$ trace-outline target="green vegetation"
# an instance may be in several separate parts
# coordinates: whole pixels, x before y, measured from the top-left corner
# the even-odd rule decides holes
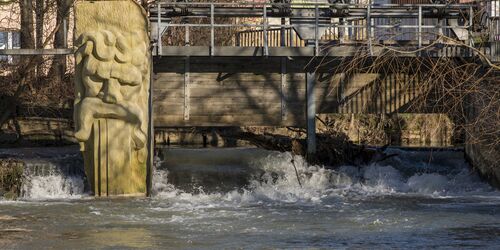
[[[7,199],[16,199],[20,194],[23,179],[24,163],[18,160],[12,159],[0,159],[0,197],[3,197]]]

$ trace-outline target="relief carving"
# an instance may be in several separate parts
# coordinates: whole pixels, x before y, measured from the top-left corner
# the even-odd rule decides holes
[[[128,122],[135,127],[132,136],[135,150],[145,147],[147,134],[147,90],[142,83],[149,80],[149,68],[145,41],[140,41],[137,36],[131,36],[128,40],[120,34],[105,30],[83,33],[77,40],[76,62],[80,78],[77,78],[77,98],[75,102],[75,122],[76,130],[75,137],[80,141],[88,141],[93,123],[96,118],[105,118],[120,119]]]
[[[148,30],[149,26],[146,13],[142,7],[132,0],[121,1],[79,1],[75,7],[75,87],[74,119],[75,123],[75,138],[79,141],[84,160],[86,175],[92,191],[98,196],[121,195],[143,195],[146,191],[146,165],[148,154],[148,126],[149,116],[148,107],[150,80],[150,59]]]

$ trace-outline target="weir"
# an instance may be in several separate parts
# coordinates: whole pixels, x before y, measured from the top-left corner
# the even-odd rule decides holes
[[[149,9],[150,31],[153,42],[153,65],[152,112],[152,127],[280,125],[307,127],[307,154],[312,157],[316,152],[316,115],[320,113],[334,113],[344,109],[349,113],[384,113],[404,110],[413,97],[418,95],[418,79],[409,75],[401,76],[364,73],[348,78],[330,72],[343,60],[365,51],[372,57],[383,54],[385,49],[373,44],[380,41],[402,50],[412,48],[419,52],[402,53],[402,57],[450,57],[471,58],[474,50],[465,46],[448,46],[442,49],[438,47],[420,53],[419,49],[432,45],[441,38],[436,33],[454,37],[467,46],[472,46],[472,25],[475,6],[466,4],[446,5],[427,5],[347,4],[279,2],[273,3],[172,3],[159,1]],[[140,85],[142,99],[132,101],[139,104],[140,113],[127,113],[127,108],[94,113],[94,136],[85,147],[86,166],[93,162],[86,172],[93,173],[94,192],[98,195],[144,193],[145,166],[147,154],[147,123],[148,66],[148,57],[137,58],[148,54],[143,45],[133,45],[141,49],[131,56],[132,63],[139,68],[137,82],[127,76],[128,70],[124,67],[122,75],[113,76],[115,66],[111,64],[111,74],[95,69],[94,73],[108,84],[109,93],[122,85]],[[145,32],[142,17],[130,27],[120,26],[124,35]],[[103,118],[124,119],[129,132],[113,134],[118,128],[115,121]],[[390,37],[393,31],[417,30],[416,34],[402,37]],[[109,9],[110,22],[131,23],[114,16],[121,11]],[[104,91],[103,103],[121,103]],[[90,7],[83,15],[99,19],[94,13],[98,7]],[[84,2],[81,6],[106,6],[108,2],[90,3]],[[108,138],[121,138],[115,147]],[[124,175],[129,166],[137,172]],[[403,24],[392,24],[394,18],[399,18]],[[116,176],[120,185],[113,181],[110,176]],[[232,37],[221,43],[222,36]],[[76,109],[75,114],[81,117],[82,113]],[[128,185],[132,179],[138,184]],[[76,28],[80,25],[77,14]],[[390,86],[379,87],[384,82]],[[176,37],[175,32],[184,33]],[[111,151],[116,153],[109,159]],[[93,42],[99,50],[99,43]],[[331,63],[324,63],[325,57]]]
[[[270,3],[213,3],[156,1],[147,11],[133,1],[82,1],[75,5],[75,48],[42,50],[0,49],[0,55],[60,55],[75,52],[76,64],[75,136],[79,141],[84,156],[86,173],[90,180],[93,193],[98,196],[121,195],[143,195],[151,189],[153,128],[184,127],[273,126],[307,127],[307,152],[312,155],[316,152],[316,115],[336,113],[357,114],[385,114],[397,112],[411,113],[410,104],[419,94],[419,78],[407,73],[382,74],[364,71],[348,77],[335,71],[343,63],[361,54],[371,59],[384,55],[388,50],[411,51],[397,54],[401,59],[424,58],[447,58],[473,61],[479,55],[486,55],[490,62],[498,61],[497,40],[498,13],[495,8],[496,1],[488,1],[486,9],[478,3],[428,4],[391,4],[384,2],[357,3],[277,1]],[[489,42],[475,44],[472,34],[487,30],[490,34]],[[449,44],[443,43],[443,37],[451,38],[456,42]],[[475,16],[485,17],[490,27],[481,19],[476,21]]]

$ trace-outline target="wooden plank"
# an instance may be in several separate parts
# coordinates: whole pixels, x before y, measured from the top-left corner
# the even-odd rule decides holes
[[[184,93],[183,88],[178,88],[180,89],[159,90],[155,90],[153,97],[153,102],[163,101],[174,98],[181,98],[183,103],[184,95]]]
[[[154,110],[154,116],[171,115],[184,115],[183,103],[155,103],[153,104]]]
[[[188,126],[295,126],[303,124],[300,120],[288,119],[286,121],[282,121],[280,115],[274,116],[259,114],[254,115],[223,115],[201,116],[192,115],[188,121],[184,120],[182,116],[163,116],[154,118],[154,123],[156,127],[165,127]]]
[[[191,96],[194,97],[236,97],[245,98],[251,99],[255,97],[274,98],[279,98],[279,92],[274,89],[270,88],[256,88],[244,90],[240,89],[230,89],[208,88],[197,88],[191,90]]]

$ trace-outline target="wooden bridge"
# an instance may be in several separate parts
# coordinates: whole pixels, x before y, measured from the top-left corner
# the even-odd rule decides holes
[[[418,79],[411,75],[397,74],[385,75],[370,73],[360,73],[346,79],[340,74],[334,73],[341,61],[363,53],[370,57],[376,57],[386,53],[388,49],[406,51],[395,56],[407,58],[425,57],[434,58],[474,58],[479,51],[489,56],[492,61],[496,59],[496,41],[492,39],[475,44],[475,38],[479,32],[494,31],[496,22],[492,5],[484,6],[478,3],[464,4],[364,4],[296,3],[203,3],[159,2],[149,10],[154,42],[154,127],[203,126],[235,126],[250,125],[273,126],[298,126],[307,127],[309,153],[315,152],[315,116],[319,113],[381,113],[404,112],[410,102],[417,94]],[[457,41],[454,45],[444,44],[444,37]],[[489,22],[480,21],[485,12]]]
[[[500,61],[499,0],[472,2],[465,4],[400,4],[390,4],[385,0],[376,0],[372,3],[318,2],[297,2],[292,0],[254,3],[223,3],[173,2],[159,1],[153,4],[149,10],[154,65],[152,97],[153,122],[155,127],[212,126],[295,126],[308,127],[309,152],[315,151],[315,115],[322,113],[382,113],[405,112],[408,106],[418,93],[418,78],[409,74],[396,74],[360,73],[347,77],[336,71],[342,62],[360,55],[373,58],[386,54],[388,50],[403,51],[393,55],[403,58],[443,58],[473,60],[480,53],[493,62]],[[73,48],[55,49],[0,49],[0,55],[60,55],[73,53]]]

